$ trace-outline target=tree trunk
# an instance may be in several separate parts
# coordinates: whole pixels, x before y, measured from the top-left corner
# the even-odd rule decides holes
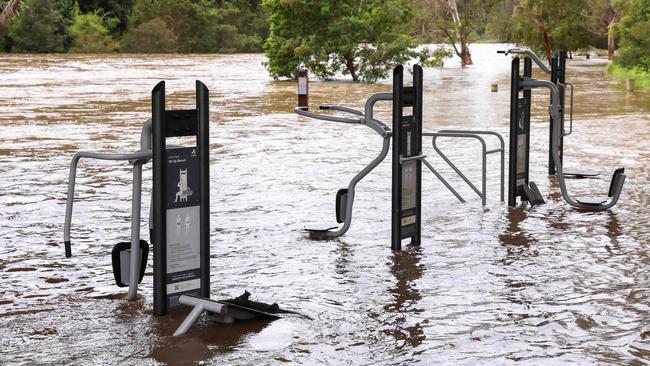
[[[345,61],[345,65],[349,72],[354,82],[358,81],[358,76],[356,73],[356,68],[354,64],[354,60],[353,58],[349,56],[344,56]]]
[[[611,60],[613,59],[615,51],[615,40],[612,29],[613,23],[609,23],[611,24],[608,27],[608,40],[607,44],[608,48],[608,59]]]
[[[18,10],[19,5],[21,4],[21,0],[11,0],[2,11],[0,14],[0,29],[4,29],[8,27],[12,17]]]
[[[461,62],[462,66],[471,65],[473,65],[473,61],[468,46],[464,41],[461,45],[462,49],[461,54]]]
[[[548,59],[549,64],[552,63],[552,50],[549,39],[548,34],[546,30],[543,30],[543,35],[544,47],[547,59]]]
[[[459,57],[461,58],[461,65],[464,66],[473,64],[472,58],[469,49],[464,24],[462,24],[459,15],[456,0],[448,0],[447,3],[451,11],[451,14],[455,28],[456,33],[460,42],[461,49]]]

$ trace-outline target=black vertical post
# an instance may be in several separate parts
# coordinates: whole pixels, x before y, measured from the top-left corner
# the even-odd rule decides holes
[[[165,297],[166,247],[164,244],[166,228],[164,204],[165,200],[165,188],[164,184],[165,178],[165,157],[166,143],[164,123],[165,107],[165,82],[161,81],[156,85],[152,91],[152,132],[153,136],[152,140],[153,158],[153,186],[152,190],[153,202],[154,207],[149,208],[153,211],[153,235],[151,238],[154,250],[153,255],[153,260],[154,270],[153,274],[154,300],[154,314],[159,315],[166,314]]]
[[[404,70],[402,65],[395,67],[393,74],[393,148],[392,181],[391,250],[401,250],[401,240],[411,238],[411,245],[420,246],[421,228],[421,161],[419,157],[421,153],[422,114],[422,69],[419,65],[415,65],[413,71],[413,87],[405,87],[403,82]],[[410,107],[411,113],[407,114]]]
[[[196,109],[184,110],[165,110],[165,85],[162,81],[152,90],[153,161],[153,226],[151,230],[154,249],[154,315],[164,315],[170,310],[181,306],[178,300],[181,295],[189,295],[209,297],[209,147],[209,93],[205,85],[197,80],[196,85]],[[167,137],[197,136],[195,142],[190,146],[166,146]]]
[[[553,54],[551,66],[551,81],[555,84],[560,84],[565,85],[566,65],[566,61],[567,55],[566,51],[562,51],[558,52],[554,52]],[[561,129],[558,147],[559,151],[560,161],[563,160],[564,114],[565,108],[565,92],[564,88],[559,88],[560,96],[560,127]],[[553,122],[551,117],[550,122],[549,142],[548,175],[554,175],[556,171],[555,164],[552,155],[551,139],[555,132]]]
[[[508,205],[513,208],[516,204],[517,197],[520,197],[522,201],[527,199],[523,187],[529,183],[529,150],[530,142],[531,90],[522,90],[520,82],[523,78],[520,74],[520,59],[517,57],[512,60],[511,69],[511,89],[510,112],[509,155],[508,194]],[[529,77],[532,75],[532,61],[525,57],[524,62],[523,77]],[[523,97],[520,99],[520,91],[523,91]]]
[[[508,205],[513,208],[516,204],[517,190],[517,176],[516,172],[517,164],[517,124],[519,113],[518,106],[519,108],[519,84],[520,62],[519,58],[515,57],[511,63],[511,85],[510,108],[510,120],[509,143],[509,163],[508,186]]]
[[[523,91],[524,104],[524,115],[523,128],[526,135],[525,150],[524,155],[525,157],[524,184],[528,184],[530,180],[529,174],[530,156],[530,134],[531,114],[531,110],[532,102],[531,104],[532,90],[528,89]],[[532,78],[532,60],[529,58],[524,58],[524,77]],[[522,200],[528,200],[522,186],[520,196]]]
[[[201,285],[200,292],[202,297],[210,298],[210,228],[209,230],[210,216],[209,181],[210,177],[209,168],[210,164],[209,157],[209,92],[206,86],[201,82],[196,80],[196,106],[198,117],[198,129],[197,143],[199,152],[200,166],[200,188],[201,192],[200,221],[200,230]]]

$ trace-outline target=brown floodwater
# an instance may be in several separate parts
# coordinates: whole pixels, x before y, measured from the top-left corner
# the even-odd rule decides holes
[[[382,140],[368,128],[311,120],[291,113],[297,98],[295,83],[270,79],[263,66],[263,55],[2,55],[0,65],[0,364],[358,364],[362,365],[447,364],[644,364],[650,362],[650,143],[650,91],[626,92],[623,83],[606,77],[602,58],[568,60],[568,78],[576,87],[574,133],[565,140],[566,166],[601,171],[597,179],[569,180],[569,190],[576,195],[604,195],[615,167],[626,166],[627,179],[619,204],[609,212],[577,212],[562,201],[554,180],[547,177],[548,116],[546,92],[534,91],[531,176],[547,199],[546,206],[509,208],[499,200],[498,160],[493,154],[488,161],[488,201],[485,210],[476,196],[435,153],[427,140],[424,153],[469,202],[461,204],[426,169],[423,173],[422,246],[395,253],[390,251],[390,157],[358,185],[351,230],[339,240],[310,242],[302,228],[312,222],[333,223],[335,190],[347,186],[349,179],[379,152]],[[137,302],[125,301],[125,289],[115,288],[109,255],[114,243],[129,240],[131,167],[121,163],[81,161],[72,230],[73,258],[65,259],[62,241],[68,167],[74,151],[128,152],[138,150],[140,128],[150,113],[150,91],[159,80],[167,80],[169,108],[193,108],[195,79],[203,80],[211,92],[211,297],[228,299],[249,289],[255,298],[305,313],[314,320],[296,318],[225,325],[202,322],[181,338],[170,337],[186,313],[181,311],[164,317],[153,316],[151,257]],[[508,135],[510,60],[494,51],[506,45],[474,45],[474,66],[461,68],[451,59],[443,69],[425,69],[424,130],[431,131],[445,128],[488,129]],[[391,90],[390,79],[371,86],[346,82],[312,82],[311,104],[332,103],[361,108],[369,94]],[[479,148],[476,143],[439,140],[444,150],[477,185],[480,179]],[[151,164],[144,171],[142,238],[149,241],[147,221],[151,188]],[[389,103],[378,104],[378,116],[389,122]],[[500,85],[497,93],[489,92],[492,82]]]

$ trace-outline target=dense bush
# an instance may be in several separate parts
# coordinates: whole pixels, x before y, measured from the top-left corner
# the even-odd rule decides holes
[[[169,53],[177,51],[177,38],[172,29],[166,23],[162,18],[155,18],[139,25],[126,34],[122,41],[122,51],[136,53]]]
[[[37,53],[52,52],[63,52],[65,49],[64,45],[66,34],[64,21],[60,13],[54,10],[54,0],[28,0],[24,5],[20,16],[11,25],[8,35],[11,40],[11,50],[17,52],[33,52]]]

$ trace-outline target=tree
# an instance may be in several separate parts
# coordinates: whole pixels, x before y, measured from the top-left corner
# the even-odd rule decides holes
[[[650,0],[629,0],[617,2],[615,5],[617,11],[624,14],[614,28],[619,41],[619,51],[617,56],[615,62],[627,68],[638,68],[646,72],[650,71]]]
[[[587,22],[588,30],[598,36],[607,36],[608,59],[613,59],[615,48],[615,36],[613,27],[618,19],[619,15],[615,10],[612,3],[612,0],[588,0],[587,7],[588,13],[584,15],[588,20]]]
[[[587,0],[558,1],[554,0],[519,0],[516,4],[515,15],[513,19],[513,37],[515,41],[523,43],[538,51],[543,50],[549,62],[551,62],[553,48],[571,51],[585,47],[589,45],[590,36],[585,24],[586,19],[583,15]]]
[[[78,4],[82,13],[94,13],[99,15],[103,18],[108,17],[115,19],[115,25],[109,30],[114,36],[123,34],[129,28],[129,18],[134,4],[134,0],[83,0]]]
[[[236,1],[196,0],[135,0],[131,17],[132,31],[148,21],[158,18],[163,20],[176,37],[175,43],[179,52],[233,52],[243,50],[251,51],[260,49],[262,40],[257,34],[259,25],[258,16],[263,16],[261,12],[254,12],[255,2]],[[134,39],[131,35],[129,39]]]
[[[69,28],[69,32],[74,41],[73,47],[69,50],[72,52],[85,53],[102,53],[113,52],[118,48],[118,44],[109,36],[109,31],[102,22],[102,18],[96,13],[89,13],[76,15],[73,22]]]
[[[302,62],[316,76],[326,79],[332,78],[338,73],[351,76],[354,81],[372,82],[387,75],[394,66],[415,57],[428,61],[429,52],[416,52],[413,39],[409,36],[410,8],[405,0],[382,0],[368,1],[346,0],[266,0],[262,3],[267,7],[270,15],[270,34],[264,46],[268,60],[266,65],[273,78],[286,77],[295,78],[297,69]]]
[[[470,37],[472,30],[470,22],[470,13],[476,9],[476,4],[470,0],[465,1],[460,0],[461,8],[460,14],[457,0],[437,0],[442,6],[442,12],[443,16],[438,18],[438,27],[445,35],[450,45],[452,46],[455,53],[461,60],[461,66],[473,65],[473,62],[469,48],[470,41]]]
[[[172,29],[167,25],[163,19],[159,18],[155,18],[139,25],[135,28],[128,32],[122,40],[122,51],[128,52],[147,53],[169,53],[177,51],[177,38]]]
[[[62,19],[59,13],[55,11],[52,0],[27,0],[21,14],[11,25],[9,32],[9,36],[12,42],[12,50],[20,52],[64,52],[65,27]]]
[[[21,4],[21,0],[10,0],[8,1],[4,1],[0,2],[1,7],[2,11],[0,13],[0,30],[6,29],[10,24],[12,18],[18,11]]]

